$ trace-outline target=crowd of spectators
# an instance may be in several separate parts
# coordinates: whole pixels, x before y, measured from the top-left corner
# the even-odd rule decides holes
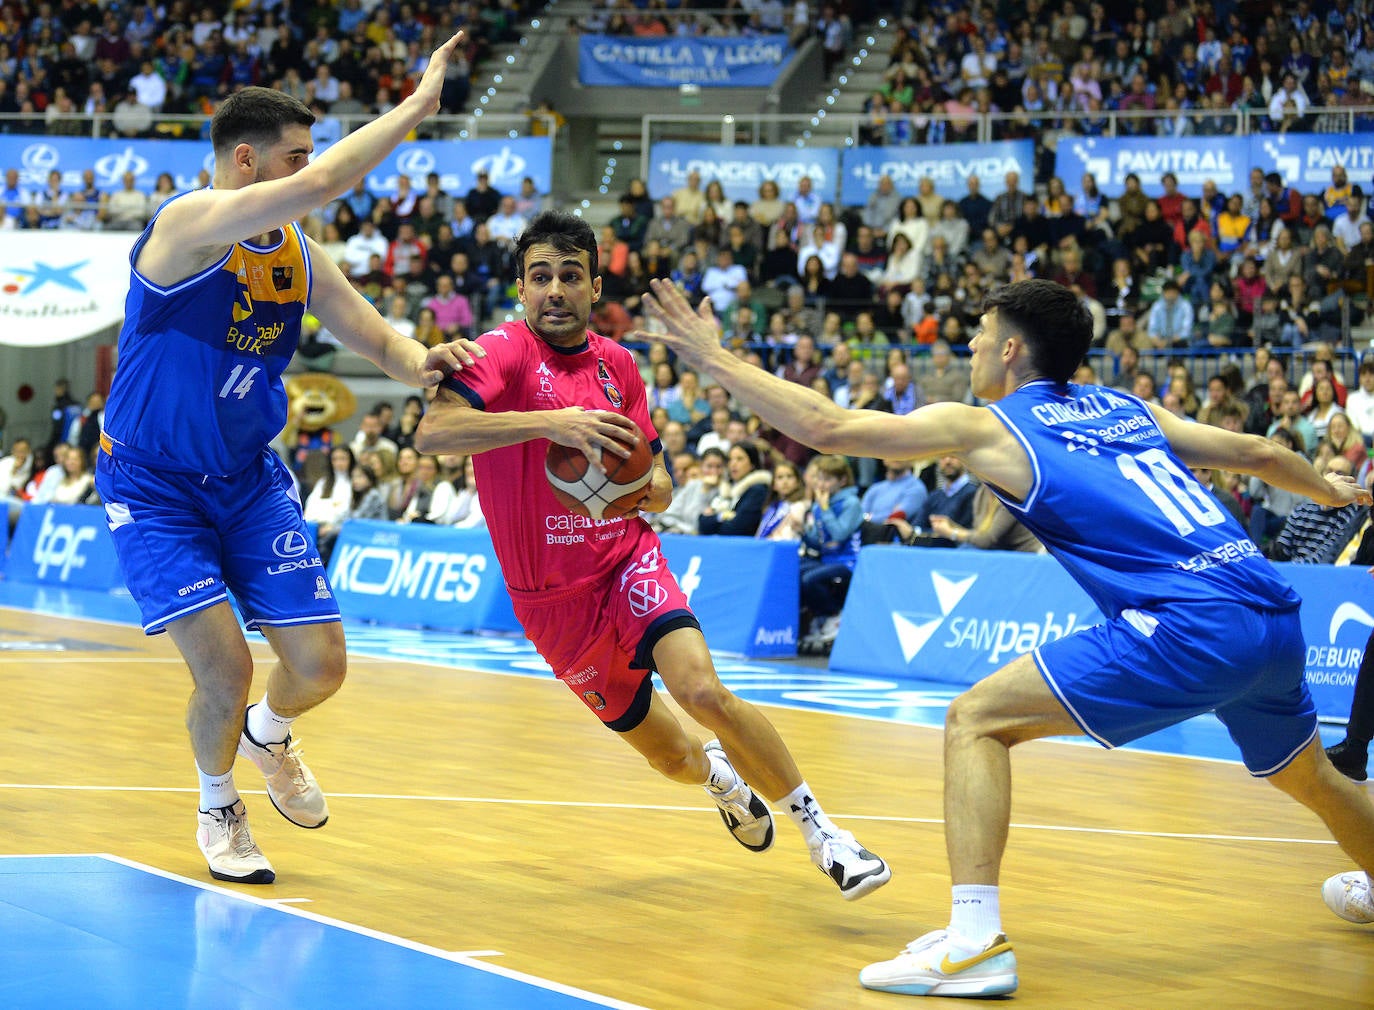
[[[882,85],[866,100],[862,140],[869,144],[943,143],[976,139],[978,117],[993,113],[993,139],[1039,138],[1060,129],[1089,137],[1108,133],[1108,113],[1157,113],[1150,116],[1127,116],[1117,123],[1117,135],[1218,135],[1236,132],[1242,114],[1264,131],[1348,131],[1350,119],[1338,108],[1368,103],[1374,91],[1374,59],[1367,12],[1348,2],[1313,5],[1307,0],[1295,4],[1226,1],[1208,4],[1171,1],[1160,4],[1046,3],[1030,1],[1019,19],[999,17],[1006,9],[989,4],[931,4],[907,19]]]
[[[1324,467],[1348,467],[1363,480],[1374,435],[1374,362],[1349,377],[1329,347],[1348,313],[1358,320],[1374,262],[1374,235],[1362,186],[1336,165],[1330,186],[1306,194],[1256,168],[1241,192],[1222,193],[1211,181],[1185,191],[1171,174],[1151,193],[1132,175],[1121,198],[1106,199],[1089,175],[1073,198],[1047,162],[1040,183],[1008,173],[999,192],[985,194],[976,175],[958,200],[942,197],[930,178],[906,197],[885,177],[863,207],[842,206],[804,177],[786,190],[767,180],[752,201],[729,201],[720,182],[691,172],[677,190],[653,200],[642,180],[632,180],[598,234],[603,299],[594,307],[593,328],[617,340],[653,332],[638,306],[651,278],[672,278],[695,300],[709,295],[729,348],[846,406],[906,413],[928,402],[972,399],[960,353],[977,327],[983,295],[996,284],[1036,276],[1074,288],[1095,317],[1097,352],[1080,377],[1128,389],[1183,416],[1283,439]],[[1027,4],[1027,16],[1008,29],[987,10],[924,9],[907,22],[884,87],[912,124],[950,100],[1044,114],[1112,107],[1158,106],[1281,94],[1309,109],[1308,93],[1354,96],[1374,69],[1364,17],[1338,3],[1332,15],[1220,3],[1204,10],[1172,3],[1153,21],[1138,9],[1119,25],[1099,6]],[[913,472],[903,460],[825,460],[735,408],[711,378],[679,370],[660,344],[638,345],[651,404],[678,487],[672,509],[652,521],[667,532],[795,539],[808,558],[804,596],[816,642],[831,640],[855,550],[864,541],[1033,551],[1039,545],[950,458]],[[512,249],[527,219],[553,202],[528,179],[504,192],[482,173],[465,193],[446,193],[437,174],[383,196],[359,187],[302,224],[395,328],[427,344],[478,333],[495,312],[515,311]],[[267,77],[315,103],[320,124],[347,101],[371,111],[420,66],[402,56],[460,18],[484,22],[492,39],[519,9],[502,3],[433,18],[416,6],[364,8],[347,0],[312,32],[287,8],[188,17],[178,4],[111,23],[101,14],[98,37],[153,24],[130,55],[174,54],[186,31],[217,48],[256,50]],[[421,457],[410,443],[424,404],[412,399],[399,415],[383,404],[363,418],[358,443],[315,458],[301,474],[303,497],[327,549],[345,517],[480,525],[470,468],[462,457]],[[30,190],[12,168],[5,175],[3,227],[139,228],[173,189],[170,178],[146,198],[127,176],[119,191],[101,194],[87,171],[80,191],[63,193],[60,176]],[[41,447],[15,446],[3,474],[12,508],[50,485],[80,499],[100,404],[60,409],[65,427]],[[1275,557],[1316,556],[1293,531],[1313,525],[1292,496],[1233,475],[1206,473],[1208,485]],[[0,85],[46,74],[33,37],[80,49],[81,5],[68,2],[25,20],[13,6],[0,8]],[[803,10],[763,4],[721,21],[724,31],[797,26]],[[164,102],[203,104],[243,81],[226,79],[198,92],[192,74],[171,80]],[[672,18],[674,14],[608,6],[606,31]],[[334,351],[329,336],[308,318],[301,353],[318,367]],[[826,36],[845,18],[826,7],[806,28]],[[369,77],[385,60],[398,53],[400,78]],[[910,140],[959,140],[957,128],[933,137],[935,119]],[[297,54],[272,72],[276,49]]]

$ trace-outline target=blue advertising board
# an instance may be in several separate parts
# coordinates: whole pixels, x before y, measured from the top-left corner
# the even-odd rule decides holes
[[[759,196],[759,186],[767,180],[778,184],[783,199],[790,199],[802,177],[810,177],[815,192],[828,201],[833,200],[838,184],[839,152],[829,149],[804,149],[782,146],[747,146],[708,145],[676,142],[662,142],[651,145],[647,185],[652,198],[659,199],[684,185],[690,172],[699,172],[704,186],[712,180],[720,181],[728,200],[754,202]]]
[[[832,670],[901,679],[930,680],[969,686],[1015,658],[1047,642],[1103,621],[1100,611],[1051,556],[1019,553],[872,546],[862,549],[844,609],[841,630],[830,659]],[[1301,615],[1307,646],[1306,677],[1321,717],[1342,720],[1348,716],[1355,677],[1374,621],[1374,583],[1361,568],[1281,564],[1277,566],[1303,598]]]
[[[1345,134],[1288,134],[1256,135],[1249,138],[1251,166],[1262,168],[1266,172],[1277,171],[1289,185],[1304,193],[1319,192],[1331,184],[1331,169],[1337,165],[1343,166],[1352,182],[1361,182],[1368,195],[1368,181],[1374,169],[1374,133]]]
[[[797,545],[730,536],[692,536],[666,534],[661,537],[664,555],[700,622],[710,649],[751,658],[790,656],[796,653],[799,600],[799,561]]]
[[[213,154],[208,142],[197,140],[127,140],[0,135],[0,164],[18,168],[22,185],[38,192],[45,184],[52,169],[61,172],[64,190],[80,189],[83,170],[94,169],[97,187],[103,191],[120,189],[125,172],[134,173],[136,189],[151,192],[160,173],[172,174],[177,192],[197,188],[200,170],[213,171]],[[488,170],[493,188],[514,193],[523,177],[530,176],[541,193],[552,189],[551,145],[548,137],[453,141],[419,141],[399,144],[368,176],[368,189],[379,195],[395,194],[397,176],[404,173],[422,190],[427,173],[439,172],[442,189],[459,196],[472,187],[478,170]]]
[[[342,526],[330,563],[330,579],[344,618],[391,625],[463,632],[479,630],[510,632],[519,631],[489,537],[485,530],[463,530],[423,524],[403,524],[375,521],[349,521]]]
[[[344,618],[390,625],[457,631],[515,632],[519,629],[487,531],[366,521],[344,523],[330,563],[330,579]],[[695,537],[664,535],[663,552],[699,619],[712,650],[752,657],[795,655],[799,590],[797,546],[736,537]]]
[[[579,83],[592,86],[651,87],[677,87],[688,84],[704,87],[769,87],[793,53],[787,35],[772,35],[686,38],[672,37],[660,38],[625,36],[585,35],[579,39]]]
[[[1016,171],[1024,183],[1034,178],[1034,143],[1030,139],[980,144],[906,145],[899,147],[858,147],[846,149],[842,155],[842,182],[841,201],[845,206],[863,206],[877,187],[879,179],[885,175],[891,177],[898,192],[904,195],[917,195],[920,181],[928,177],[934,181],[936,191],[945,198],[958,200],[968,195],[967,180],[971,175],[979,178],[982,192],[990,198],[1003,191],[1006,173]]]
[[[11,580],[57,586],[104,591],[123,590],[124,584],[103,508],[89,505],[31,505],[24,506],[11,542],[4,576]]]
[[[1186,193],[1197,193],[1205,180],[1213,180],[1222,193],[1247,192],[1250,161],[1250,139],[1225,136],[1167,138],[1147,137],[1116,138],[1064,137],[1056,151],[1056,175],[1062,179],[1068,192],[1081,195],[1083,174],[1092,174],[1104,196],[1117,197],[1124,193],[1126,176],[1133,173],[1138,177],[1146,194],[1157,194],[1162,188],[1161,177],[1170,171],[1177,177],[1180,190]]]

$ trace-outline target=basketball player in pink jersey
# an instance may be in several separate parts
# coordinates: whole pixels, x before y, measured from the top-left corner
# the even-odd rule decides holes
[[[547,211],[530,222],[516,243],[517,287],[526,320],[505,324],[478,339],[487,356],[444,381],[415,436],[422,452],[473,454],[481,503],[518,620],[544,659],[594,714],[669,779],[706,788],[735,839],[754,852],[770,848],[774,834],[771,812],[759,794],[781,807],[801,830],[816,866],[833,879],[845,899],[861,898],[891,878],[887,864],[830,821],[815,799],[777,731],[757,708],[726,690],[716,675],[700,626],[662,556],[657,535],[640,516],[597,521],[570,512],[555,499],[544,470],[548,441],[582,450],[596,466],[604,448],[627,455],[634,421],[650,441],[656,464],[639,507],[654,512],[667,508],[673,492],[636,361],[627,349],[587,330],[592,305],[600,298],[596,238],[590,226],[574,216]],[[687,714],[717,737],[704,745],[686,731],[651,685],[654,670]]]

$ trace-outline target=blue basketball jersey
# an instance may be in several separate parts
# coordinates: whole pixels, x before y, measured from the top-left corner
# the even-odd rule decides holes
[[[1058,384],[1043,379],[1029,383],[990,407],[1029,453],[1033,481],[1024,501],[1015,501],[996,488],[990,488],[1059,561],[1110,619],[1129,609],[1163,602],[1228,600],[1262,608],[1285,609],[1298,606],[1299,598],[1238,525],[1174,454],[1144,402],[1127,393],[1094,385]]]
[[[106,410],[105,429],[117,455],[142,464],[211,475],[231,475],[254,462],[286,424],[287,400],[281,375],[295,351],[311,290],[311,265],[305,238],[296,223],[282,229],[280,242],[270,248],[237,242],[218,263],[169,287],[158,286],[139,273],[136,260],[157,222],[156,214],[130,251],[131,281],[118,348],[118,364]]]

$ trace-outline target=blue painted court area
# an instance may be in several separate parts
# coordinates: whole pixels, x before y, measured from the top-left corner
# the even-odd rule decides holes
[[[296,1010],[375,1010],[379,1007],[416,1008],[454,1007],[565,1010],[594,1007],[632,1008],[632,1004],[606,999],[272,903],[257,900],[105,855],[0,857],[0,1006],[9,1010],[159,1010],[176,1007],[257,1010],[268,1007]]]

